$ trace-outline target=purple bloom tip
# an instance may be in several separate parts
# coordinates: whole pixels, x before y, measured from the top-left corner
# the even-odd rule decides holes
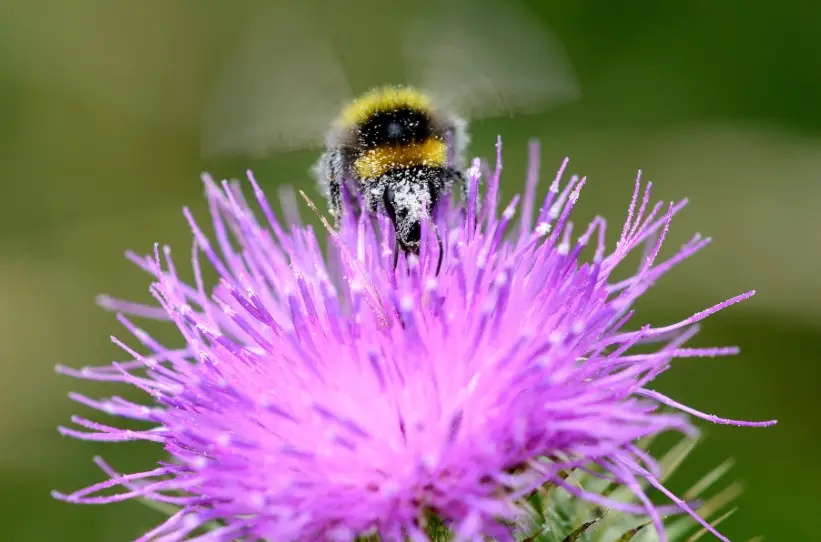
[[[351,540],[363,533],[379,533],[383,540],[426,540],[423,517],[431,510],[459,535],[472,540],[481,534],[510,541],[513,535],[499,519],[515,520],[521,512],[513,503],[522,495],[551,480],[582,498],[627,512],[648,513],[661,533],[661,512],[645,496],[638,481],[643,479],[667,493],[677,506],[692,513],[688,505],[659,486],[656,463],[633,445],[640,438],[666,431],[693,432],[687,414],[718,423],[770,425],[727,420],[698,412],[647,387],[676,358],[735,354],[732,348],[684,348],[700,320],[753,294],[743,294],[669,326],[628,328],[634,302],[667,271],[708,243],[697,234],[666,261],[657,258],[672,219],[684,202],[650,205],[650,186],[642,189],[639,175],[615,250],[605,250],[605,220],[599,217],[579,230],[568,219],[586,179],[573,176],[562,188],[566,159],[540,206],[536,199],[538,150],[535,146],[525,192],[499,213],[500,155],[493,173],[475,163],[468,176],[474,179],[465,208],[446,197],[422,231],[423,249],[393,268],[394,235],[388,219],[356,218],[349,211],[324,253],[312,227],[299,225],[295,207],[287,210],[290,226],[280,222],[250,172],[248,176],[265,221],[258,221],[237,185],[204,179],[215,236],[209,240],[186,209],[194,235],[192,284],[181,281],[167,246],[145,257],[127,256],[157,280],[150,287],[158,306],[100,298],[137,340],[138,349],[114,339],[132,359],[105,367],[57,370],[75,377],[131,384],[152,396],[150,407],[117,397],[95,400],[76,394],[71,399],[113,415],[145,422],[144,429],[128,430],[74,417],[78,429],[60,428],[63,434],[94,441],[150,440],[160,443],[172,459],[146,472],[124,475],[98,461],[108,480],[59,498],[74,503],[108,503],[136,497],[179,506],[181,510],[139,540],[191,541],[201,527],[212,524],[207,540]],[[599,466],[637,494],[644,506],[616,502],[565,483],[559,472],[581,466]],[[169,320],[185,340],[182,347],[167,347],[138,327],[131,317]],[[637,247],[644,252],[641,264],[632,277],[613,283],[610,273]],[[206,287],[200,262],[202,255],[221,278],[213,289]],[[634,353],[634,345],[658,344],[653,353]],[[487,185],[482,197],[476,188],[480,174]],[[123,491],[113,496],[98,493],[116,486]],[[591,259],[581,261],[584,249],[591,248]]]

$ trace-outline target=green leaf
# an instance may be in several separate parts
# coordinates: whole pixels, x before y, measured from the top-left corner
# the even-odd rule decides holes
[[[520,499],[519,505],[526,514],[526,520],[520,524],[510,524],[515,531],[516,538],[522,542],[635,542],[641,539],[648,542],[657,541],[655,529],[645,529],[652,524],[647,517],[606,509],[574,497],[563,488],[554,483],[548,483]],[[559,472],[559,477],[569,484],[602,494],[620,502],[638,502],[632,492],[628,489],[580,470]],[[716,517],[732,503],[742,491],[741,483],[732,483],[702,502],[695,511],[714,527],[736,512],[733,508]],[[668,480],[691,453],[698,441],[694,438],[685,438],[677,443],[658,460],[661,470],[661,481]],[[708,531],[702,527],[685,539],[699,525],[688,515],[677,515],[665,524],[665,532],[670,542],[697,542]],[[732,467],[733,462],[728,460],[713,469],[694,484],[682,495],[685,501],[704,499],[705,495]],[[436,514],[428,510],[421,517],[422,525],[433,542],[451,542],[453,534]],[[167,516],[178,513],[179,507],[140,498],[141,502]],[[358,542],[380,542],[379,535],[364,535],[357,538]],[[218,521],[203,526],[203,530],[212,530],[222,526]],[[642,446],[645,450],[652,439],[644,439]],[[761,537],[748,542],[763,542]]]

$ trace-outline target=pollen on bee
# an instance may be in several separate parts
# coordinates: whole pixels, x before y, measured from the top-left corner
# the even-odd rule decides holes
[[[378,178],[393,169],[416,165],[445,166],[447,161],[447,148],[446,143],[435,138],[429,138],[423,142],[404,145],[387,145],[367,150],[354,163],[354,168],[359,178]]]

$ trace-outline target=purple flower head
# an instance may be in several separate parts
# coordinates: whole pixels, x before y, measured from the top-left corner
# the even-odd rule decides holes
[[[629,326],[633,303],[666,272],[709,242],[696,235],[665,262],[657,257],[671,220],[685,203],[650,205],[650,184],[642,191],[638,180],[616,248],[606,252],[604,218],[576,230],[568,218],[586,180],[573,177],[561,187],[566,160],[538,209],[535,197],[538,168],[535,147],[519,220],[515,220],[519,196],[499,213],[500,156],[492,173],[473,163],[467,206],[459,207],[446,198],[423,228],[421,253],[393,263],[394,237],[389,220],[345,213],[338,232],[330,231],[327,258],[312,227],[300,224],[293,195],[285,225],[277,218],[250,172],[248,176],[265,221],[259,223],[237,185],[204,180],[214,231],[211,242],[186,210],[194,235],[192,284],[181,281],[168,247],[131,260],[156,278],[151,290],[159,307],[104,299],[141,346],[133,347],[114,339],[133,360],[104,367],[59,370],[84,379],[128,383],[148,393],[154,402],[149,407],[114,397],[99,401],[72,394],[73,399],[113,415],[147,422],[145,430],[125,430],[74,416],[73,422],[84,430],[61,428],[62,434],[93,441],[151,440],[160,443],[172,459],[142,473],[121,475],[99,460],[109,480],[59,498],[76,503],[109,503],[137,497],[178,506],[180,510],[139,540],[348,540],[373,532],[385,540],[426,540],[425,515],[432,511],[463,540],[513,540],[508,521],[520,520],[519,498],[550,481],[577,496],[617,510],[648,514],[661,533],[661,515],[670,511],[649,501],[640,482],[648,482],[673,500],[671,507],[695,514],[688,505],[660,486],[656,462],[635,445],[638,439],[665,431],[694,432],[687,414],[719,423],[769,425],[720,419],[679,404],[647,386],[677,358],[733,354],[734,348],[685,348],[700,319],[752,295],[745,293],[670,326]],[[595,469],[635,492],[643,505],[619,503],[566,482],[560,472],[571,468]],[[145,333],[126,315],[171,321],[185,340],[182,347],[167,347]],[[614,283],[610,273],[636,248],[644,250],[640,266],[631,277]],[[221,277],[213,290],[206,289],[201,271],[202,256]],[[122,493],[99,496],[99,492],[116,486]],[[480,176],[487,182],[483,197],[478,190]],[[581,252],[589,246],[590,260],[581,262]]]

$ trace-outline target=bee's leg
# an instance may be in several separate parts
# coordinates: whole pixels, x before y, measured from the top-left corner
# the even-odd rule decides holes
[[[339,229],[342,208],[341,203],[341,186],[337,178],[332,178],[328,180],[329,194],[329,213],[333,216],[335,228]]]
[[[320,192],[327,198],[329,212],[334,219],[335,225],[338,229],[340,219],[342,212],[342,188],[341,183],[344,173],[344,164],[342,155],[340,151],[336,149],[332,149],[325,152],[319,159],[312,169],[312,171],[317,181]]]
[[[444,257],[444,247],[443,243],[438,227],[434,224],[433,226],[437,241],[439,252],[437,266],[435,275],[438,276],[441,270],[442,265]]]
[[[469,188],[467,178],[464,173],[457,169],[453,168],[449,168],[444,179],[444,189],[446,192],[453,193],[454,185],[458,185],[459,196],[462,204],[465,208],[467,206],[469,194]]]
[[[466,177],[461,171],[457,170],[453,170],[453,174],[454,178],[453,182],[459,184],[460,197],[461,197],[463,205],[467,205],[469,194],[469,189],[468,182]]]
[[[469,203],[470,193],[470,187],[469,180],[466,174],[458,170],[453,169],[451,173],[452,183],[459,183],[459,191],[461,198],[461,207],[462,213],[466,216]],[[477,220],[481,221],[482,203],[482,199],[479,193],[479,186],[476,186],[476,192],[475,211],[474,215]]]

